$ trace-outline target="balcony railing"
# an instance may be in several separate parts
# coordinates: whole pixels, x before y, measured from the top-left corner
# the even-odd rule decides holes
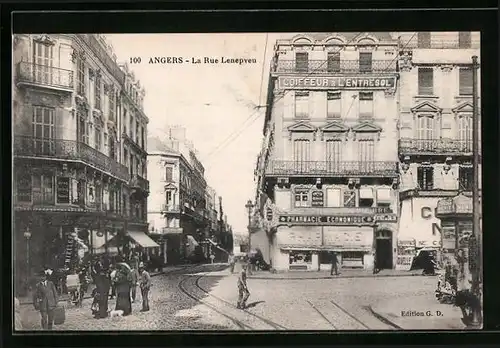
[[[74,89],[73,71],[49,66],[45,65],[41,65],[29,62],[20,62],[17,66],[17,82],[21,84],[31,84],[53,88],[64,89],[70,91]]]
[[[129,185],[132,187],[140,188],[142,190],[146,192],[149,192],[149,181],[145,179],[137,174],[135,174],[131,177]]]
[[[480,42],[475,38],[471,38],[470,42],[465,42],[460,43],[457,32],[457,39],[443,38],[442,39],[438,38],[432,37],[430,42],[426,42],[426,44],[419,44],[418,37],[416,34],[411,40],[405,37],[401,38],[400,42],[400,46],[409,49],[419,48],[420,49],[476,49],[480,48]]]
[[[416,153],[416,154],[423,153],[443,154],[472,153],[473,149],[473,144],[472,140],[437,139],[401,139],[399,142],[399,151],[401,154]]]
[[[161,211],[165,213],[180,213],[180,206],[176,204],[163,204],[161,208]]]
[[[396,72],[397,62],[394,60],[372,60],[370,64],[364,64],[357,60],[341,60],[334,63],[330,63],[326,60],[309,60],[306,65],[303,66],[295,60],[279,60],[276,66],[276,73],[302,73],[319,74],[332,73],[330,74],[339,73],[387,73]]]
[[[445,200],[442,200],[437,203],[436,214],[437,216],[450,215],[459,215],[464,214],[469,215],[473,214],[472,199],[470,204],[466,203],[460,203],[458,204],[449,199]]]
[[[270,161],[266,171],[266,175],[292,175],[290,176],[299,175],[338,176],[348,176],[389,177],[393,177],[397,176],[398,165],[397,162],[383,161],[374,161],[370,162],[358,161],[344,161],[340,162],[318,161],[292,161],[276,160]]]
[[[36,138],[32,136],[24,136],[16,135],[14,141],[14,156],[46,157],[76,161],[82,161],[89,164],[122,180],[128,181],[130,177],[125,166],[86,144],[71,140],[57,139],[46,139]]]
[[[136,140],[133,139],[131,135],[127,134],[125,128],[123,134],[122,132],[122,137],[124,140],[126,142],[131,145],[138,151],[144,154],[146,154],[146,150],[142,147],[139,144],[138,139]]]

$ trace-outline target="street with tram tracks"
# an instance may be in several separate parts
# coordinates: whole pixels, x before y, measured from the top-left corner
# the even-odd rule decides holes
[[[199,265],[180,269],[153,277],[153,285],[151,293],[151,310],[146,313],[140,312],[140,299],[133,304],[133,311],[130,316],[101,319],[97,320],[92,317],[90,309],[91,299],[85,300],[82,308],[66,305],[66,321],[63,325],[55,326],[55,330],[78,330],[82,331],[107,330],[247,330],[255,331],[298,330],[391,330],[395,328],[379,319],[369,309],[370,304],[390,298],[403,298],[410,295],[432,292],[435,282],[433,278],[418,277],[366,278],[297,279],[283,280],[249,278],[248,283],[251,295],[248,301],[248,308],[244,310],[236,308],[237,295],[236,275],[231,275],[225,265]],[[40,330],[39,314],[30,305],[22,305],[23,324],[27,330]],[[114,308],[115,300],[110,300],[110,308]],[[388,289],[394,289],[389,294]]]

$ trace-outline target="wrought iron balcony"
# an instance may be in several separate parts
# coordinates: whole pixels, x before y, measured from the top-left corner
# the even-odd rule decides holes
[[[142,191],[149,192],[149,181],[137,174],[133,174],[131,177],[129,184],[130,186],[134,188],[138,188],[142,190]]]
[[[171,213],[176,214],[180,213],[180,206],[176,204],[162,204],[161,211],[164,213]]]
[[[298,73],[321,74],[361,73],[391,73],[396,72],[397,63],[394,59],[390,60],[372,60],[371,63],[364,64],[357,60],[342,60],[331,63],[326,60],[310,60],[305,64],[303,65],[295,60],[278,60],[276,67],[275,72],[280,73]]]
[[[472,200],[469,202],[463,202],[457,203],[450,199],[443,199],[438,201],[436,211],[436,216],[439,217],[454,215],[473,215],[473,209]]]
[[[86,144],[72,140],[56,139],[46,139],[36,138],[32,136],[26,136],[16,135],[14,139],[14,156],[40,157],[45,158],[65,159],[71,161],[82,161],[114,176],[122,180],[128,181],[130,177],[127,168],[106,155]]]
[[[122,134],[122,138],[125,140],[123,141],[133,146],[136,150],[144,155],[147,155],[147,153],[145,149],[139,145],[138,140],[137,138],[137,141],[132,138],[133,137],[128,134],[127,135],[125,128],[123,133]]]
[[[295,161],[275,160],[269,162],[266,172],[266,176],[339,176],[337,177],[352,176],[379,177],[396,177],[398,168],[397,162],[385,161],[373,161],[369,162],[359,161],[343,161],[339,162],[319,161]]]
[[[73,71],[50,66],[37,64],[29,62],[20,62],[17,66],[17,83],[19,84],[40,86],[62,90],[70,92],[74,90],[74,86]]]
[[[473,148],[473,144],[472,140],[437,139],[401,139],[399,142],[399,154],[436,154],[440,155],[461,154],[472,154]]]

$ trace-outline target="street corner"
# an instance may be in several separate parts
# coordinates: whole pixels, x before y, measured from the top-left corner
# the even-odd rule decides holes
[[[462,321],[462,314],[460,309],[452,305],[439,303],[430,295],[418,296],[392,300],[381,301],[370,306],[372,313],[379,319],[396,328],[404,330],[420,330],[439,329],[443,330],[452,329],[465,329],[465,326]]]

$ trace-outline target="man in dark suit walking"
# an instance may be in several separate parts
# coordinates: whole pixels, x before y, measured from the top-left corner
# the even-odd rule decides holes
[[[333,251],[332,254],[332,259],[331,275],[333,276],[334,271],[335,273],[335,275],[337,275],[339,274],[338,269],[338,260],[337,255],[335,251]]]
[[[33,303],[36,310],[40,311],[41,317],[41,325],[44,330],[52,330],[53,325],[54,321],[54,311],[57,306],[58,300],[58,296],[56,288],[53,282],[49,278],[50,274],[50,270],[46,270],[44,273],[44,279],[37,284],[35,291],[33,295]]]

